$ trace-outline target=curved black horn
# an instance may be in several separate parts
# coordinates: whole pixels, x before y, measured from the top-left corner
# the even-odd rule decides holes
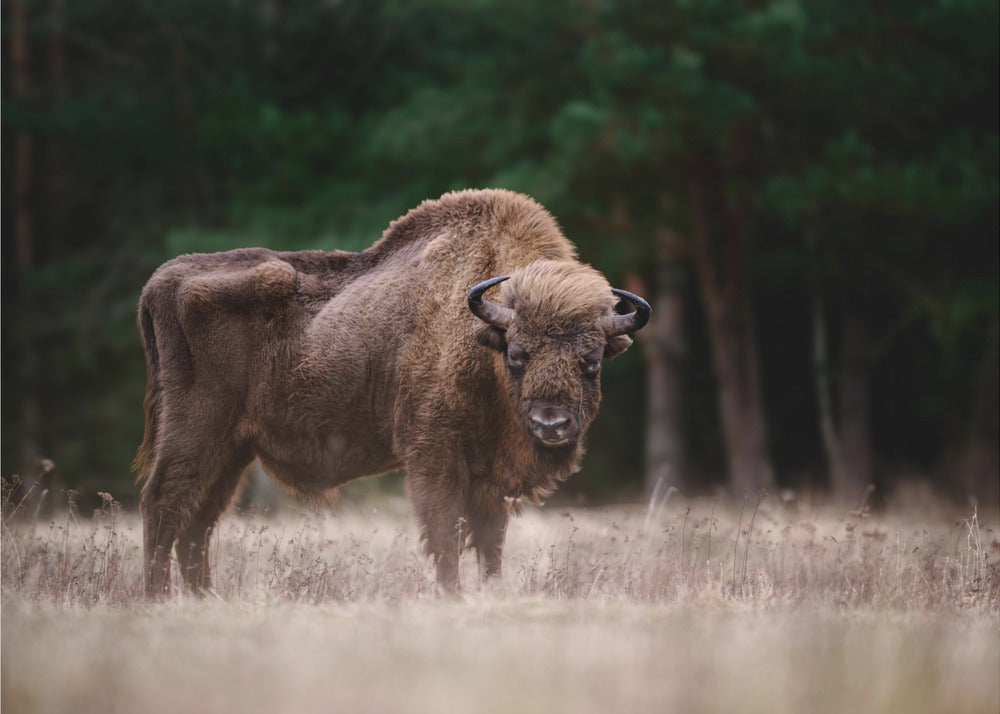
[[[469,309],[479,318],[485,322],[501,330],[506,330],[514,319],[514,310],[497,304],[483,298],[483,293],[493,286],[509,279],[511,276],[501,276],[489,279],[478,284],[469,291],[467,298]]]
[[[623,290],[612,288],[612,292],[617,296],[631,303],[634,307],[634,311],[624,315],[613,315],[604,318],[603,326],[606,334],[610,337],[634,332],[645,326],[648,321],[651,311],[650,305],[639,296]]]

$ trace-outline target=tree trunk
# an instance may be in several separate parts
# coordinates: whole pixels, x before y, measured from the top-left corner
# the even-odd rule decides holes
[[[42,421],[35,375],[36,357],[33,340],[29,334],[28,317],[25,313],[26,298],[25,293],[26,277],[34,262],[35,252],[31,203],[33,187],[34,150],[33,137],[27,130],[20,129],[15,140],[14,198],[14,233],[18,274],[17,299],[21,308],[17,314],[22,369],[21,382],[21,426],[20,430],[22,467],[24,474],[33,473],[41,457],[40,432]],[[11,0],[11,28],[10,51],[13,95],[16,101],[25,102],[29,99],[30,87],[27,15],[25,0]]]
[[[718,174],[708,161],[702,159],[697,166],[691,188],[692,254],[706,314],[717,383],[720,417],[727,456],[729,483],[735,493],[753,492],[771,484],[772,472],[767,451],[766,425],[760,381],[746,263],[746,248],[740,219],[727,204]],[[713,212],[723,218],[718,228],[711,225]]]
[[[61,138],[50,136],[46,142],[46,152],[48,160],[47,173],[47,190],[45,196],[50,230],[57,235],[62,231],[71,230],[68,221],[69,188],[70,181],[66,158],[65,143]],[[64,0],[51,0],[50,9],[49,73],[51,105],[54,113],[59,111],[59,105],[64,101],[66,93],[66,37],[64,25]]]
[[[827,336],[826,302],[819,287],[815,285],[812,297],[812,324],[813,330],[812,351],[819,426],[831,487],[841,479],[840,474],[844,473],[843,458],[840,437],[838,431],[834,406],[832,368]]]
[[[831,493],[838,502],[855,504],[861,502],[872,479],[872,458],[870,414],[870,388],[874,350],[863,322],[856,315],[849,315],[842,321],[839,359],[834,378],[827,338],[829,332],[826,314],[826,302],[817,281],[812,297],[813,339],[813,357],[818,409],[818,420],[827,464]],[[812,251],[816,248],[815,238],[807,236],[807,244]]]
[[[190,92],[186,84],[187,62],[187,53],[184,39],[177,25],[173,23],[165,23],[164,28],[170,51],[170,80],[173,91],[173,108],[176,131],[177,148],[180,159],[180,169],[178,180],[182,205],[186,221],[192,225],[197,223],[200,213],[199,188],[200,178],[194,158],[194,128],[195,114]]]
[[[982,508],[996,507],[1000,506],[1000,429],[1000,368],[997,363],[1000,350],[1000,327],[995,320],[992,328],[987,349],[975,375],[971,415],[965,445],[957,462],[957,473],[953,480],[959,489]]]
[[[870,388],[874,349],[863,322],[856,315],[849,315],[843,320],[838,370],[838,392],[840,412],[840,428],[841,452],[839,469],[832,473],[832,490],[835,498],[846,503],[859,503],[872,479],[872,451],[870,439]]]
[[[681,409],[682,372],[686,349],[684,330],[684,273],[682,265],[683,242],[675,233],[664,229],[654,236],[657,267],[652,294],[637,276],[629,278],[629,289],[641,295],[648,295],[653,309],[650,322],[637,336],[643,346],[646,358],[647,411],[645,449],[645,488],[647,495],[652,494],[660,481],[660,491],[671,486],[681,489],[685,477]]]

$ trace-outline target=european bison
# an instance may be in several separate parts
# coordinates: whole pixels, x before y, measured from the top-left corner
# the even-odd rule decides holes
[[[426,202],[391,224],[381,239],[364,252],[276,252],[260,248],[181,256],[159,267],[142,292],[138,317],[148,367],[144,435],[135,466],[147,480],[140,495],[144,529],[145,590],[153,598],[168,590],[170,551],[175,548],[184,581],[192,590],[212,587],[206,550],[211,530],[235,492],[243,469],[256,457],[273,477],[299,495],[313,498],[352,479],[404,467],[425,543],[443,588],[457,590],[459,552],[474,545],[483,576],[498,575],[508,518],[523,498],[535,502],[580,467],[582,437],[599,408],[601,363],[622,353],[648,318],[649,306],[639,297],[611,288],[600,273],[576,260],[575,250],[547,211],[526,196],[502,190],[466,190]],[[617,298],[624,298],[630,313],[616,314]],[[494,302],[483,296],[495,284]]]

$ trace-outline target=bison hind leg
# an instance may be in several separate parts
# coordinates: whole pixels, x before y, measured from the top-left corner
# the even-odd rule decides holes
[[[178,558],[186,584],[194,590],[210,582],[206,557],[207,544],[211,529],[235,492],[243,468],[249,461],[249,449],[228,447],[217,441],[193,454],[181,455],[164,451],[155,461],[151,474],[142,491],[140,505],[143,521],[144,579],[146,596],[153,599],[165,596],[170,590],[170,558],[176,542]]]
[[[140,506],[143,522],[144,586],[147,598],[161,598],[168,594],[170,587],[170,558],[174,543],[197,503],[199,491],[204,487],[194,469],[171,464],[165,465],[160,458],[152,469],[152,473],[143,488],[140,499]]]
[[[219,518],[231,502],[240,482],[243,470],[252,458],[248,449],[237,449],[215,475],[208,488],[204,491],[197,508],[185,526],[179,532],[175,547],[178,562],[185,585],[192,592],[198,594],[211,591],[213,587],[209,561],[209,545],[212,533]]]

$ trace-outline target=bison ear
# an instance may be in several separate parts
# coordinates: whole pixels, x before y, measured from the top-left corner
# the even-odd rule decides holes
[[[476,340],[482,345],[501,352],[506,351],[507,343],[504,331],[487,323],[481,321],[477,321],[473,329],[473,333]]]
[[[628,335],[619,335],[611,338],[607,341],[603,358],[606,362],[618,356],[628,349],[631,345],[633,341]]]

